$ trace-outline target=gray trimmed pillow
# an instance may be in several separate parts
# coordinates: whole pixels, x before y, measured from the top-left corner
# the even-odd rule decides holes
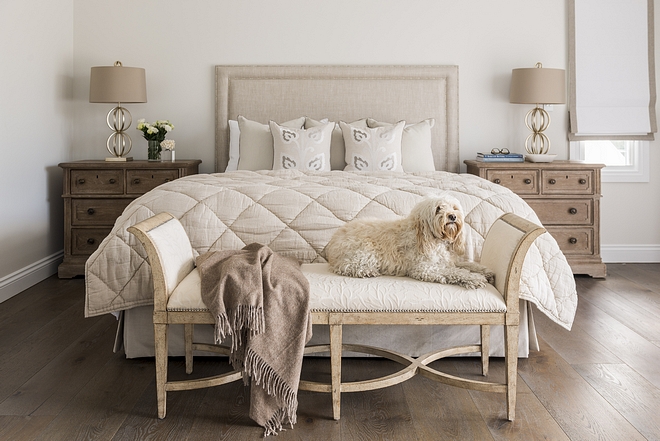
[[[353,171],[392,171],[403,172],[401,158],[401,142],[405,120],[393,125],[375,128],[361,127],[340,121],[339,123],[341,128],[346,148],[345,159],[347,164],[344,170]]]
[[[308,129],[288,128],[271,121],[269,125],[273,140],[274,149],[272,170],[291,169],[315,171],[330,171],[330,153],[332,133],[336,123],[330,122]]]
[[[238,123],[240,131],[239,142],[239,149],[238,170],[271,170],[273,163],[273,138],[270,130],[269,125],[250,120],[240,115],[238,117]],[[282,123],[282,126],[301,129],[304,126],[305,118],[301,117],[296,119]]]
[[[432,147],[432,141],[431,128],[435,125],[435,120],[431,118],[412,124],[406,125],[403,130],[402,141],[402,167],[405,172],[435,171]],[[385,127],[392,124],[377,121],[368,117],[367,122],[368,127]]]

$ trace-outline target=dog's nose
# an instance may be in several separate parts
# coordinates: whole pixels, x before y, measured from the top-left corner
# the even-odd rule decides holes
[[[456,215],[454,214],[449,214],[448,216],[448,220],[451,222],[455,222],[456,220]]]

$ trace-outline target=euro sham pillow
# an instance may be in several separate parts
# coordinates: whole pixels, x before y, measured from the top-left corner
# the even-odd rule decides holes
[[[273,139],[269,125],[250,120],[240,115],[237,117],[240,132],[239,141],[239,149],[238,170],[271,170],[273,163]],[[296,119],[282,123],[282,126],[301,129],[305,121],[304,116]]]
[[[341,128],[346,150],[345,156],[346,166],[344,170],[353,171],[392,171],[403,172],[401,158],[401,142],[405,120],[393,125],[375,128],[361,127],[340,121],[339,123]]]
[[[409,124],[404,127],[401,144],[402,167],[405,172],[411,172],[434,171],[435,169],[433,157],[431,128],[435,125],[435,120],[431,118],[419,122],[414,124]],[[377,121],[368,117],[367,122],[368,127],[374,128],[391,126],[393,124]]]
[[[330,171],[330,150],[332,135],[335,123],[331,122],[307,129],[302,129],[287,127],[270,121],[269,125],[272,136],[274,148],[274,161],[272,165],[272,170],[293,169],[311,171]]]

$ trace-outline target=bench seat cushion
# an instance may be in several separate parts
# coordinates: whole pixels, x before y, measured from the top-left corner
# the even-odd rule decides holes
[[[424,282],[406,277],[383,276],[363,279],[339,276],[331,272],[327,263],[302,264],[302,270],[310,282],[310,307],[311,311],[372,312],[379,311],[400,312],[506,312],[506,305],[500,293],[491,284],[482,289],[468,290],[452,285]],[[189,275],[184,278],[171,295],[168,304],[168,311],[207,310],[201,298],[201,282],[198,270],[194,269]]]

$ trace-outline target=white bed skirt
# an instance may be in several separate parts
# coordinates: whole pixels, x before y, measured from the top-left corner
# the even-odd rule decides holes
[[[385,326],[375,325],[344,325],[343,330],[343,343],[356,343],[389,349],[412,356],[418,356],[432,351],[462,345],[479,344],[480,334],[478,326],[392,325]],[[120,318],[115,345],[115,352],[123,348],[127,358],[154,357],[154,338],[151,306],[143,306],[124,311]],[[521,300],[520,311],[519,357],[527,358],[530,350],[539,350],[532,313],[532,306],[529,302]],[[184,356],[183,325],[170,325],[169,338],[169,356]],[[504,357],[503,331],[502,326],[491,326],[491,337],[490,356]],[[213,343],[213,327],[209,325],[195,325],[195,341]],[[313,329],[314,336],[308,345],[329,343],[328,326],[315,325]],[[213,355],[208,353],[199,353],[199,355]]]

